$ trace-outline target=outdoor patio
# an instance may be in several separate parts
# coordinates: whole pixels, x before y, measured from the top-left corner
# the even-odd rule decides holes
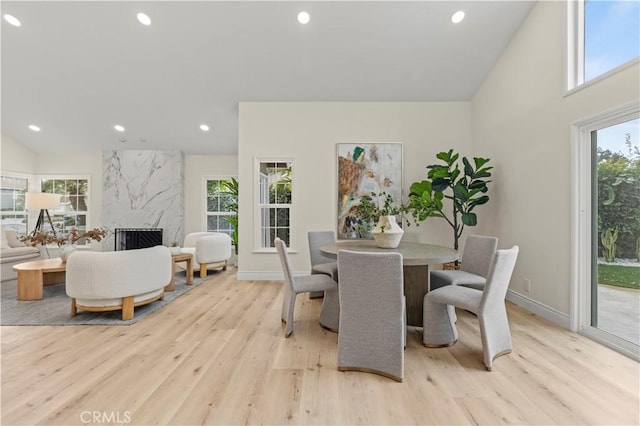
[[[609,286],[600,284],[598,287],[598,303],[599,309],[598,328],[602,330],[618,336],[635,344],[640,346],[640,290],[636,290],[618,287]],[[640,274],[640,267],[637,272]]]

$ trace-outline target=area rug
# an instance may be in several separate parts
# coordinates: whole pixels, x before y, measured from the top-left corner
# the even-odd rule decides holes
[[[95,312],[89,312],[79,311],[75,317],[70,316],[71,299],[66,295],[64,283],[45,286],[43,290],[44,299],[32,301],[17,301],[17,284],[16,280],[1,282],[0,324],[4,326],[27,325],[41,326],[46,325],[129,325],[141,320],[207,280],[194,276],[193,285],[186,285],[186,273],[178,272],[175,277],[175,290],[171,292],[165,292],[165,298],[140,307],[136,307],[133,319],[125,321],[121,320],[121,311]]]

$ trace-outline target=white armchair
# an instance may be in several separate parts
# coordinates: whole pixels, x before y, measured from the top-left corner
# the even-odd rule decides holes
[[[231,239],[228,234],[212,232],[195,232],[186,235],[183,248],[181,249],[182,253],[189,253],[193,254],[193,269],[200,269],[200,277],[205,278],[209,269],[218,269],[227,270],[227,262],[232,256],[232,248]]]
[[[164,298],[164,287],[170,283],[172,275],[170,250],[162,245],[143,249],[105,252],[78,251],[69,256],[66,267],[66,282],[65,286],[67,295],[72,298],[71,307],[71,316],[76,315],[78,310],[89,311],[99,311],[122,310],[122,320],[131,320],[134,316],[134,307],[152,302]]]

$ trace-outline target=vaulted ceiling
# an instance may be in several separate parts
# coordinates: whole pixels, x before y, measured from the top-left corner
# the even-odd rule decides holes
[[[533,1],[334,1],[258,1],[56,2],[2,2],[2,12],[20,19],[20,28],[2,21],[2,133],[37,152],[94,152],[104,149],[180,149],[189,154],[236,154],[239,101],[470,101],[531,8]],[[461,23],[453,24],[449,17],[459,9],[467,15]],[[295,18],[301,10],[310,13],[310,22],[304,26]],[[151,18],[151,26],[142,25],[135,17],[141,11]],[[39,133],[28,130],[31,123],[41,127]],[[207,133],[198,128],[202,122],[211,126]],[[114,130],[116,123],[125,127],[124,133]]]

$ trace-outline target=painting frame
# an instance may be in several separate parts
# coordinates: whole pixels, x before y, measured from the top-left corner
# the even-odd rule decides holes
[[[370,239],[371,224],[363,224],[353,215],[363,197],[369,194],[385,192],[392,196],[397,206],[402,202],[403,172],[403,144],[399,142],[350,142],[336,144],[337,192],[337,240],[354,239]]]

